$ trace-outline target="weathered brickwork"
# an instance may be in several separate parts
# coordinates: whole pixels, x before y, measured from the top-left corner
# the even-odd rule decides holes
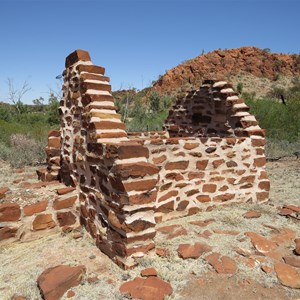
[[[155,225],[159,222],[211,209],[219,205],[244,202],[262,202],[268,199],[269,183],[265,168],[264,144],[265,146],[264,132],[259,126],[254,116],[249,113],[249,109],[233,90],[231,85],[224,81],[206,80],[200,89],[189,93],[183,98],[178,99],[171,110],[165,124],[163,132],[127,133],[114,104],[108,77],[104,75],[104,68],[93,65],[86,51],[78,50],[67,57],[64,74],[63,99],[60,104],[61,126],[60,134],[50,134],[47,151],[48,157],[48,169],[39,175],[43,181],[55,175],[67,185],[76,187],[79,198],[80,221],[94,238],[99,248],[123,268],[134,266],[137,258],[154,248]],[[58,203],[54,206],[63,207],[64,203]],[[60,157],[57,153],[60,146]]]
[[[79,226],[79,217],[77,212],[78,208],[78,195],[74,188],[61,188],[56,191],[57,195],[51,200],[45,199],[35,203],[23,206],[21,206],[17,203],[10,203],[5,202],[0,204],[0,242],[10,238],[15,238],[20,240],[24,240],[32,238],[39,232],[46,230],[55,230],[70,231]],[[59,182],[52,181],[41,185],[34,184],[30,186],[33,188],[39,188],[44,187],[47,185],[60,185]]]

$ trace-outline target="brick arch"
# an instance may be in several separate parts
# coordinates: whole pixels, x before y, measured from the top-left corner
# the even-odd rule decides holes
[[[264,136],[264,132],[259,126],[254,116],[249,113],[249,107],[245,104],[244,100],[239,98],[237,92],[235,92],[231,84],[226,81],[216,80],[205,80],[200,88],[189,92],[182,98],[178,98],[169,113],[169,115],[165,122],[164,129],[169,132],[170,137],[207,137],[211,136],[226,137],[248,137],[252,135]]]

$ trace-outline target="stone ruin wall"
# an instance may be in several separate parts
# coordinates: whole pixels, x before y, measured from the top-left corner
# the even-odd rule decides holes
[[[126,133],[125,126],[116,110],[108,77],[104,76],[104,68],[93,65],[87,52],[78,50],[67,57],[63,88],[64,96],[60,106],[61,124],[60,137],[50,133],[47,151],[48,157],[48,169],[40,177],[45,180],[55,174],[64,182],[77,188],[79,199],[78,207],[80,214],[80,221],[94,238],[98,247],[118,264],[125,268],[133,266],[138,258],[148,251],[154,248],[155,225],[159,222],[211,209],[218,205],[250,201],[259,202],[268,200],[269,182],[265,170],[264,135],[253,115],[248,114],[249,109],[226,81],[206,81],[199,90],[188,93],[185,98],[178,99],[171,110],[165,124],[165,131],[146,133]],[[56,147],[59,143],[61,150],[60,159]]]

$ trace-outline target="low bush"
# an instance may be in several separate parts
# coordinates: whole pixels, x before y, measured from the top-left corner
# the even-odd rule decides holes
[[[46,158],[45,154],[44,149],[45,144],[37,141],[31,138],[27,135],[21,134],[12,134],[10,138],[10,145],[6,145],[0,142],[0,159],[4,160],[10,163],[12,167],[22,167],[26,165],[35,165],[44,162]]]

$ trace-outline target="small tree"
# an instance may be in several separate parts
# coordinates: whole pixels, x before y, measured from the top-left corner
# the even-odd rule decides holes
[[[15,106],[19,114],[23,113],[22,112],[22,108],[24,107],[22,100],[23,96],[29,91],[31,90],[31,88],[27,82],[25,80],[21,88],[16,88],[14,84],[14,82],[12,78],[8,78],[7,80],[8,88],[8,95],[9,101],[11,101]]]
[[[48,121],[50,125],[57,125],[60,123],[60,119],[58,111],[59,105],[59,101],[57,97],[52,93],[51,93],[48,100],[48,108],[49,114]]]
[[[157,92],[153,92],[150,96],[149,100],[150,104],[150,108],[152,111],[153,112],[159,112],[160,108],[160,98]]]
[[[241,94],[243,89],[243,83],[242,82],[238,82],[237,87],[237,92]]]

